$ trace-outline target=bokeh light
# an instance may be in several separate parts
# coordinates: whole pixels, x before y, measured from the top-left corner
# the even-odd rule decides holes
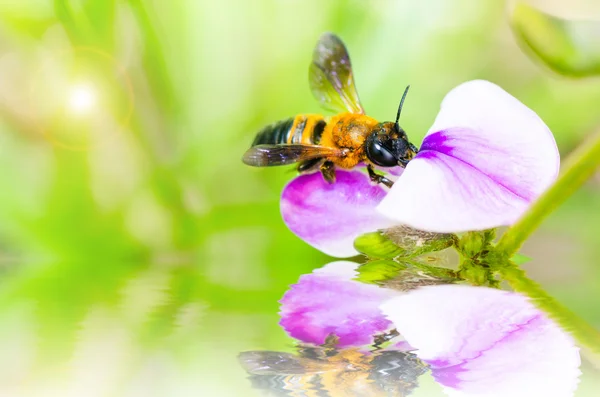
[[[97,101],[97,94],[93,86],[85,83],[78,83],[71,88],[68,95],[68,106],[73,113],[77,115],[85,114],[90,112],[94,107]]]
[[[46,54],[42,59],[41,65],[37,70],[30,85],[30,100],[38,127],[42,136],[56,146],[67,150],[86,150],[93,146],[114,142],[115,137],[124,132],[133,110],[133,92],[129,77],[114,56],[95,48],[87,47],[76,47]]]

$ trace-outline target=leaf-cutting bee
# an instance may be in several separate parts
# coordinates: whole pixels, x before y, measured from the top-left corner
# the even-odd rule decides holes
[[[355,87],[349,55],[342,41],[333,33],[325,33],[320,38],[314,50],[312,62],[309,69],[309,81],[313,94],[325,108],[339,113],[327,121],[322,115],[308,114],[299,115],[275,123],[266,127],[258,133],[251,147],[243,156],[243,162],[252,166],[271,166],[298,163],[298,172],[305,173],[320,169],[325,180],[330,183],[335,182],[335,167],[350,169],[362,162],[366,164],[370,178],[374,182],[392,186],[392,181],[374,171],[374,166],[385,167],[405,166],[417,154],[417,148],[409,142],[405,132],[398,123],[403,104],[409,87],[404,91],[398,110],[395,122],[380,122],[365,114]]]

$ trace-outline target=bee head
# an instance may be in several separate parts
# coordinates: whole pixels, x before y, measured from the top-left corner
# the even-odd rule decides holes
[[[415,155],[417,151],[416,147],[409,142],[403,129],[393,122],[387,122],[378,124],[371,134],[367,138],[365,147],[367,158],[376,165],[384,167],[405,166]]]
[[[386,122],[378,124],[366,140],[366,154],[368,159],[376,165],[384,167],[389,167],[400,166],[405,167],[410,160],[415,156],[418,150],[414,145],[409,142],[405,132],[398,123],[404,101],[410,86],[407,86],[401,100],[395,122]]]

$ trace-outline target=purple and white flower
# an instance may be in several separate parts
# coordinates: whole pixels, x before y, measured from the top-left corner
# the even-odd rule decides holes
[[[572,338],[522,295],[511,292],[481,287],[458,285],[424,287],[394,298],[383,304],[381,308],[409,344],[416,349],[413,353],[430,366],[434,377],[449,396],[504,396],[513,395],[568,396],[573,395],[579,380],[580,356]]]
[[[308,274],[301,276],[297,284],[292,285],[281,300],[280,324],[290,336],[305,343],[323,345],[328,336],[333,335],[339,338],[338,346],[343,347],[372,345],[373,336],[393,329],[392,323],[384,316],[379,307],[383,302],[397,295],[397,292],[354,280],[358,276],[356,269],[358,265],[354,262],[338,261],[329,264]]]
[[[358,235],[395,224],[404,224],[417,229],[436,232],[460,232],[486,229],[514,223],[528,207],[557,177],[560,161],[555,141],[549,129],[535,113],[495,84],[485,81],[477,80],[464,83],[450,91],[443,100],[440,111],[433,125],[425,137],[418,154],[407,166],[389,191],[380,186],[373,186],[365,174],[358,171],[336,171],[337,183],[330,185],[324,182],[320,175],[302,175],[290,182],[283,191],[281,205],[283,219],[292,231],[311,245],[330,255],[344,258],[357,254],[352,242]]]
[[[281,301],[281,324],[288,334],[303,344],[322,345],[330,334],[339,337],[339,348],[369,346],[373,344],[374,336],[395,328],[400,334],[387,349],[410,350],[429,366],[435,379],[449,396],[572,395],[578,384],[580,360],[579,351],[572,338],[521,294],[488,288],[452,284],[423,287],[403,293],[356,281],[356,263],[341,261],[332,263],[300,278],[299,282],[291,287]]]

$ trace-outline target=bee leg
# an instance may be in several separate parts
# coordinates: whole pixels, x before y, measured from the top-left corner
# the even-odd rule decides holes
[[[299,173],[307,173],[315,169],[323,160],[322,158],[317,158],[309,160],[303,162],[298,165],[297,169]]]
[[[338,345],[339,341],[339,337],[336,335],[332,333],[328,334],[324,342],[325,342],[322,346],[326,348],[334,348]]]
[[[333,162],[329,161],[325,161],[320,167],[320,170],[322,174],[325,181],[331,184],[335,182],[336,179],[335,174],[335,168]]]
[[[337,354],[338,351],[337,346],[339,342],[339,337],[332,333],[330,333],[326,338],[324,342],[324,344],[320,345],[320,346],[325,357],[329,357],[333,355]]]
[[[382,175],[376,173],[371,165],[368,165],[367,168],[371,181],[372,181],[376,183],[382,183],[388,187],[390,188],[392,187],[394,182]]]
[[[374,343],[372,346],[376,349],[380,349],[383,344],[387,342],[400,335],[398,331],[396,329],[392,329],[392,330],[386,333],[378,334],[374,336]]]

